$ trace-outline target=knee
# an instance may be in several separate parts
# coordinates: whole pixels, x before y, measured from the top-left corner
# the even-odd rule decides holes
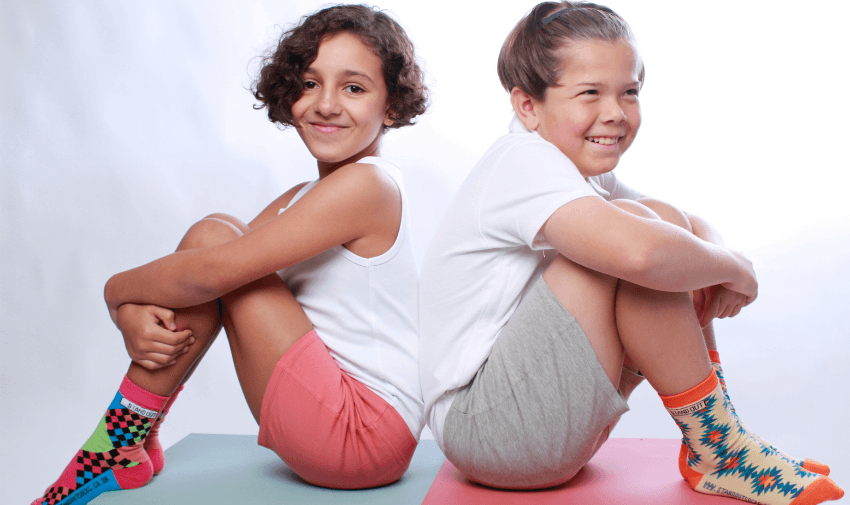
[[[243,235],[248,232],[248,227],[242,222],[235,217],[224,214],[211,214],[190,227],[178,246],[178,250],[209,247],[214,246],[231,241]]]
[[[619,208],[636,216],[652,219],[663,219],[655,211],[641,201],[625,200],[612,200],[610,203]]]
[[[646,197],[638,200],[639,204],[643,205],[655,213],[664,221],[682,228],[692,233],[693,231],[690,223],[684,212],[674,206],[662,201]]]

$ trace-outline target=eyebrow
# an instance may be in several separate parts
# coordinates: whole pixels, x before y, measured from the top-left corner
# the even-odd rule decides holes
[[[583,86],[598,87],[602,85],[602,83],[594,82],[583,82],[575,84],[575,86]],[[626,85],[630,86],[638,86],[641,84],[640,81],[634,81]]]
[[[361,71],[349,69],[347,69],[342,72],[343,76],[348,77],[352,77],[357,76],[362,77],[366,79],[370,82],[374,84],[374,82],[369,75]],[[320,73],[313,69],[312,67],[308,67],[303,73]]]

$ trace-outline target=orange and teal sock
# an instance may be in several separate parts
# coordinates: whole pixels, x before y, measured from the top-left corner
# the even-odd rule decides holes
[[[167,414],[178,395],[183,389],[183,385],[180,385],[168,399],[159,416],[153,424],[144,441],[144,450],[147,452],[153,467],[153,475],[156,476],[162,471],[165,461],[164,451],[158,437],[160,428]]]
[[[772,451],[781,457],[811,472],[829,476],[830,470],[829,466],[812,459],[803,459],[790,456],[760,438],[757,434],[750,432],[753,437],[762,444],[762,451],[766,453]],[[715,350],[708,351],[712,366],[716,372],[727,401],[729,401],[728,391],[720,361],[719,352]],[[737,416],[733,406],[732,413]]]
[[[68,504],[83,505],[106,491],[137,488],[145,485],[152,479],[153,470],[149,458],[143,447],[144,440],[168,398],[152,394],[136,385],[125,376],[116,395],[94,432],[68,465],[55,483],[47,489],[43,497],[37,499],[30,505],[64,505]]]
[[[828,477],[810,472],[771,451],[766,453],[762,450],[763,444],[754,438],[740,423],[725,395],[716,373],[713,369],[709,376],[701,383],[685,392],[671,396],[661,396],[662,401],[682,432],[683,445],[679,460],[680,472],[693,489],[701,493],[727,496],[762,505],[814,505],[825,501],[840,499],[845,493]]]

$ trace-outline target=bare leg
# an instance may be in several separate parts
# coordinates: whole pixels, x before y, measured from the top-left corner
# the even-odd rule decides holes
[[[544,273],[544,279],[560,302],[579,322],[609,379],[617,388],[624,362],[624,348],[628,355],[633,370],[640,370],[660,394],[673,394],[683,391],[705,379],[711,369],[703,338],[690,300],[686,294],[664,293],[646,289],[585,268],[559,256]],[[658,218],[657,214],[637,203],[619,201],[614,203],[627,211],[646,217]]]
[[[258,422],[265,388],[280,357],[304,335],[313,329],[312,324],[283,281],[274,273],[224,295],[221,299],[196,307],[178,310],[178,327],[192,329],[196,342],[189,347],[190,351],[176,359],[176,364],[163,370],[151,371],[137,365],[131,366],[131,380],[155,393],[167,395],[187,379],[217,333],[222,319],[232,351],[236,371],[246,399],[253,415]],[[215,214],[196,223],[187,233],[178,249],[214,246],[235,239],[249,231],[248,227],[236,218],[221,214]]]
[[[219,302],[215,300],[198,306],[174,310],[178,330],[191,329],[195,340],[186,353],[176,358],[174,365],[156,370],[150,370],[132,362],[126,375],[131,381],[146,390],[161,396],[170,396],[178,386],[186,382],[198,365],[221,329]],[[205,247],[212,227],[208,222],[216,218],[208,218],[197,223],[191,227],[178,245],[177,250]],[[216,219],[217,224],[226,225],[224,221]]]
[[[662,220],[680,227],[692,233],[693,233],[693,227],[685,214],[677,208],[670,205],[665,202],[649,198],[643,198],[638,201],[659,216]],[[702,329],[702,331],[705,343],[708,350],[717,350],[717,346],[712,322]]]
[[[709,494],[723,494],[761,503],[776,504],[789,502],[782,490],[793,487],[799,495],[799,501],[812,504],[842,497],[844,492],[826,477],[801,471],[798,466],[775,452],[762,453],[763,443],[753,436],[741,425],[712,372],[706,345],[714,346],[712,327],[700,328],[689,294],[659,292],[592,272],[559,256],[544,273],[544,279],[562,304],[579,322],[612,384],[617,385],[616,375],[623,365],[623,348],[634,366],[640,370],[663,398],[668,410],[683,430],[684,442],[679,464],[682,475],[696,491]],[[624,210],[647,217],[655,215],[648,208],[629,202],[616,202]],[[598,436],[597,448],[607,437],[610,426]],[[759,477],[753,477],[752,469],[759,469]]]

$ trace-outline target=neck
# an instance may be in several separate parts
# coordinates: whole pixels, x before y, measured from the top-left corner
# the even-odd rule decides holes
[[[381,136],[379,135],[367,148],[350,157],[338,162],[331,162],[317,161],[319,174],[319,179],[323,179],[338,169],[342,167],[356,162],[363,158],[371,156],[380,156],[380,142]]]

